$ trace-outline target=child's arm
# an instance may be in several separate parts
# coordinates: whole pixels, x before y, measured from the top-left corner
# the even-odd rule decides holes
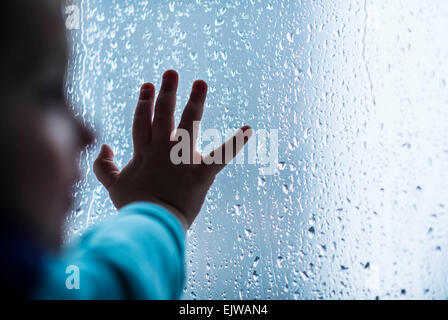
[[[137,202],[126,206],[119,210],[119,215],[110,219],[95,227],[81,238],[79,242],[66,252],[62,258],[51,258],[47,259],[40,282],[33,298],[42,299],[179,299],[182,292],[184,280],[184,229],[175,216],[159,205],[146,202]]]
[[[185,129],[190,135],[190,164],[173,164],[170,157],[171,148],[177,143],[170,140],[170,135],[174,128],[174,114],[178,76],[176,72],[171,70],[164,73],[161,89],[154,107],[155,87],[149,83],[142,86],[133,124],[134,155],[128,165],[120,171],[113,162],[113,153],[110,147],[104,144],[94,165],[94,170],[98,178],[108,191],[113,202],[120,212],[119,216],[104,224],[99,226],[83,238],[68,260],[79,265],[81,276],[80,290],[68,291],[60,279],[69,275],[61,274],[68,263],[51,263],[47,286],[55,288],[61,298],[83,298],[87,299],[116,298],[171,299],[180,298],[184,276],[184,232],[193,222],[200,210],[206,195],[216,175],[240,150],[251,135],[251,129],[247,126],[241,128],[234,136],[211,154],[203,157],[194,149],[193,121],[200,121],[206,96],[207,86],[204,81],[196,81],[193,86],[190,98],[185,108],[178,128]],[[48,290],[38,295],[43,298],[49,297]],[[219,159],[218,163],[210,163],[212,159]]]

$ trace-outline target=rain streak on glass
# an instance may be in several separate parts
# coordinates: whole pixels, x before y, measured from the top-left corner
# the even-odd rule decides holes
[[[75,195],[76,205],[67,222],[67,238],[78,236],[105,217],[116,213],[106,191],[94,178],[91,168],[101,142],[113,146],[119,167],[125,165],[132,154],[131,123],[139,87],[146,80],[159,86],[163,71],[172,68],[180,72],[178,106],[184,106],[192,83],[196,78],[208,81],[209,88],[202,129],[215,128],[222,132],[248,123],[255,129],[278,130],[278,161],[273,175],[261,175],[256,164],[231,165],[220,174],[210,191],[200,214],[187,236],[185,298],[199,299],[446,298],[448,294],[448,200],[448,45],[446,39],[448,5],[447,1],[385,0],[353,1],[226,1],[68,0],[69,4],[80,7],[80,28],[69,31],[72,52],[67,79],[68,91],[76,112],[93,128],[97,136],[97,145],[83,153],[80,162],[85,174]],[[175,113],[178,122],[181,108]]]

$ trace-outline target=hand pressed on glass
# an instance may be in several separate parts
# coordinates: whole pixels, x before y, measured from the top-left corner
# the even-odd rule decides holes
[[[178,142],[170,140],[174,127],[174,113],[178,80],[178,74],[172,70],[164,72],[161,88],[154,106],[155,88],[151,83],[145,83],[141,88],[140,95],[134,116],[133,131],[134,154],[130,162],[120,171],[113,161],[114,156],[111,148],[107,145],[103,145],[94,164],[94,171],[98,179],[107,189],[114,205],[119,208],[136,201],[147,201],[157,203],[167,208],[183,222],[186,228],[190,227],[200,210],[206,195],[216,176],[224,167],[241,149],[243,145],[235,142],[242,140],[245,144],[252,134],[252,129],[248,126],[241,127],[234,136],[209,155],[205,156],[200,155],[194,148],[193,123],[201,120],[207,89],[207,84],[200,80],[194,82],[189,100],[183,112],[178,128],[188,131],[190,138],[190,151],[191,159],[190,164],[173,164],[170,158],[171,148]],[[211,164],[209,159],[216,158],[216,154],[222,155],[222,160]]]

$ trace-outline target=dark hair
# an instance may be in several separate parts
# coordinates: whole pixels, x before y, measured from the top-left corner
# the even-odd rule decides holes
[[[6,0],[0,2],[0,41],[2,45],[2,49],[0,52],[0,90],[2,99],[13,90],[20,87],[21,83],[29,77],[51,52],[54,47],[52,42],[58,39],[64,31],[62,15],[62,1],[56,0]]]
[[[57,0],[5,0],[0,2],[0,40],[2,47],[0,52],[0,147],[3,151],[0,160],[0,189],[2,189],[2,196],[0,200],[0,219],[6,214],[21,210],[17,206],[21,204],[17,200],[19,185],[18,187],[15,167],[17,152],[20,146],[16,138],[15,126],[13,114],[15,109],[17,97],[22,97],[28,93],[20,90],[31,76],[35,76],[36,71],[56,50],[55,42],[60,42],[63,36],[65,40],[65,29],[63,25],[62,10],[63,1]],[[64,58],[66,54],[64,45]]]

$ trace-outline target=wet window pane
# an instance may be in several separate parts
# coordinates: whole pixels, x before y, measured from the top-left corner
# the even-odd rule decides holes
[[[220,174],[210,191],[200,215],[187,236],[187,279],[184,298],[235,299],[444,298],[448,297],[448,214],[448,47],[446,39],[448,2],[407,0],[331,1],[210,1],[85,0],[72,2],[66,13],[73,54],[70,62],[67,83],[76,112],[93,127],[98,137],[98,144],[107,143],[113,147],[119,166],[126,164],[132,153],[131,122],[139,86],[145,81],[153,81],[158,88],[163,70],[174,68],[180,73],[178,105],[184,107],[192,81],[202,78],[210,84],[202,129],[215,128],[223,132],[244,124],[278,134],[278,156],[270,173],[261,175],[262,163],[231,165]],[[83,152],[81,163],[85,176],[76,195],[76,206],[68,222],[68,236],[78,235],[107,216],[116,213],[105,191],[95,179],[90,167],[99,149]]]

